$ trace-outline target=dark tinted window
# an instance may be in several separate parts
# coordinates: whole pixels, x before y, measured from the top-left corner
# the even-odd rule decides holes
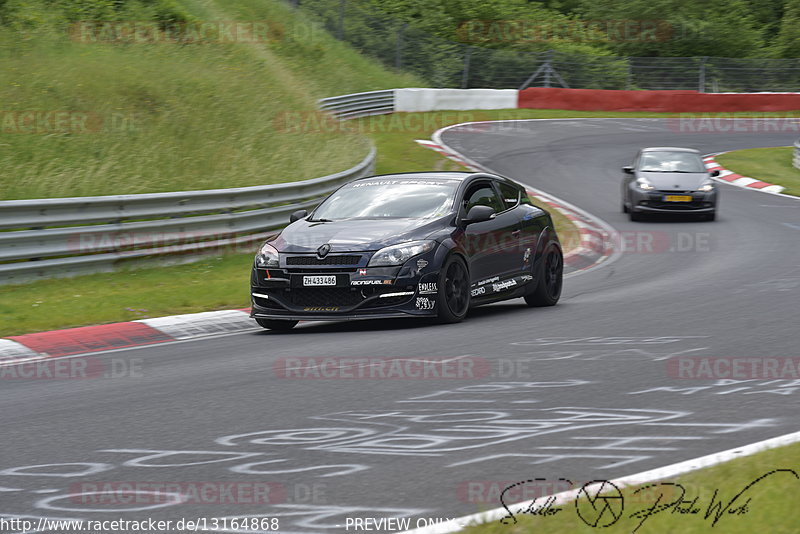
[[[332,220],[362,218],[426,218],[444,216],[452,210],[455,193],[459,184],[458,180],[418,178],[382,178],[359,180],[346,185],[338,190],[314,211],[313,220],[327,219]]]
[[[493,208],[497,212],[503,211],[500,201],[489,183],[476,186],[470,189],[466,196],[465,205],[465,213],[468,213],[471,208],[478,205],[487,206]]]
[[[514,207],[517,205],[519,197],[519,193],[518,189],[507,183],[499,182],[499,188],[501,195],[503,204],[505,209],[509,209]]]

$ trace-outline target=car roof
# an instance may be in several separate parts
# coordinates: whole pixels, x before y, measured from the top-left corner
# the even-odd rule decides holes
[[[649,147],[641,149],[641,152],[663,151],[672,152],[680,152],[699,153],[699,151],[695,149],[690,148],[678,147]]]
[[[413,177],[434,178],[456,180],[463,180],[476,173],[460,171],[422,171],[416,172],[395,173],[362,177],[356,180],[363,180],[379,178],[406,178]]]
[[[421,171],[417,172],[396,173],[363,177],[359,178],[353,181],[379,178],[384,179],[417,177],[435,179],[442,179],[464,181],[471,177],[476,177],[491,178],[499,180],[503,182],[514,184],[514,182],[505,177],[489,173],[479,172],[455,171]]]

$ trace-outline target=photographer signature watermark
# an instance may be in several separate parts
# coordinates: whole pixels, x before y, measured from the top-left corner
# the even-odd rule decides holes
[[[673,482],[661,481],[644,485],[625,493],[618,485],[606,480],[596,480],[584,484],[578,489],[573,504],[559,505],[559,499],[554,495],[538,498],[523,504],[512,505],[506,502],[511,495],[517,495],[525,485],[536,484],[543,479],[529,479],[512,483],[501,492],[500,499],[507,514],[499,520],[504,525],[518,524],[520,517],[525,515],[541,517],[564,516],[572,506],[578,518],[589,527],[596,528],[609,527],[627,519],[632,521],[632,533],[639,531],[648,520],[660,514],[697,519],[707,522],[712,528],[724,521],[749,514],[759,504],[754,501],[755,488],[766,483],[769,479],[788,478],[800,483],[800,474],[792,469],[774,469],[754,479],[732,494],[715,487],[710,497],[704,497],[699,494],[689,495],[685,485]],[[632,509],[629,505],[631,501],[636,504]]]

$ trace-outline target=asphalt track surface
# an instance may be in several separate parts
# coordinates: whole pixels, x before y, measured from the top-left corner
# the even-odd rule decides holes
[[[255,516],[280,518],[280,532],[345,532],[346,518],[391,517],[448,518],[499,506],[495,492],[509,482],[532,477],[549,480],[526,498],[569,488],[555,485],[560,477],[578,482],[614,478],[796,431],[800,382],[757,379],[738,383],[674,378],[666,359],[686,356],[757,358],[798,356],[797,307],[800,294],[800,201],[722,185],[719,219],[712,223],[671,218],[632,223],[619,211],[621,169],[641,146],[691,146],[707,152],[791,144],[798,133],[682,132],[662,120],[521,121],[501,128],[449,130],[442,141],[486,166],[569,201],[607,221],[622,234],[626,249],[612,264],[567,279],[559,306],[529,310],[520,299],[477,309],[460,325],[436,326],[409,321],[304,324],[287,334],[255,330],[238,334],[93,355],[100,362],[138,370],[118,378],[74,380],[1,380],[0,517],[22,516],[95,519],[169,519]],[[474,364],[489,361],[491,375],[470,379],[466,373],[454,379],[289,379],[277,377],[273,365],[282,358],[321,357],[459,359]],[[197,499],[167,506],[140,492],[132,505],[121,498],[78,493],[127,484],[182,483],[188,493],[201,482],[272,485],[271,504],[251,504],[247,496]]]

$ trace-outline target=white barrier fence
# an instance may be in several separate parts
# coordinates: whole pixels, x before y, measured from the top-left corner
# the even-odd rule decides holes
[[[395,111],[402,112],[418,112],[444,110],[479,110],[510,109],[517,108],[518,91],[511,89],[439,89],[405,88],[395,90]]]
[[[343,120],[373,115],[397,112],[423,112],[427,111],[517,109],[518,91],[513,89],[442,89],[420,88],[399,88],[392,90],[367,92],[326,98],[319,101],[320,108],[333,114]]]

